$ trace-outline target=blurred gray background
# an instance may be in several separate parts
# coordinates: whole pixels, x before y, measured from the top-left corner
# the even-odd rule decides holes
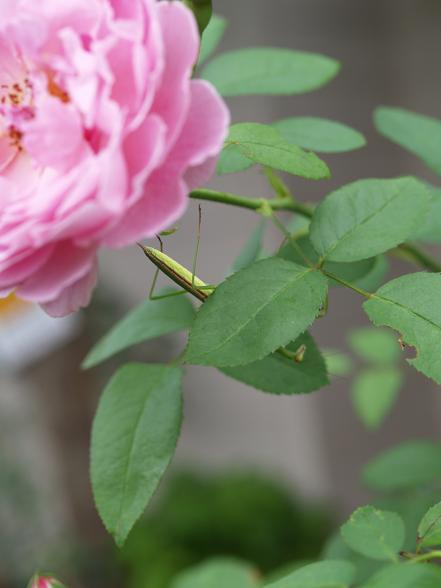
[[[441,117],[440,36],[441,2],[432,0],[215,0],[215,10],[231,22],[221,50],[258,45],[271,45],[323,53],[342,61],[342,72],[329,86],[312,94],[289,98],[238,98],[229,101],[234,121],[269,122],[292,115],[316,115],[335,119],[360,129],[368,138],[368,147],[352,153],[324,157],[333,171],[333,180],[314,183],[290,178],[289,183],[298,198],[307,201],[319,200],[334,188],[361,177],[388,177],[412,173],[436,183],[437,179],[403,151],[381,138],[372,127],[372,112],[377,105],[395,105]],[[368,433],[354,415],[348,393],[348,380],[338,377],[328,388],[304,397],[270,397],[228,379],[214,370],[190,368],[185,379],[185,421],[175,463],[207,469],[230,465],[255,465],[282,478],[308,496],[323,498],[333,504],[342,517],[369,497],[359,483],[360,468],[368,458],[400,440],[421,437],[439,439],[441,396],[435,385],[408,368],[406,386],[393,413],[379,432]],[[80,375],[77,367],[91,340],[87,335],[21,375],[0,377],[0,398],[1,416],[5,421],[26,409],[31,425],[22,433],[19,451],[11,431],[2,430],[8,444],[32,460],[34,469],[53,510],[45,514],[48,538],[73,525],[91,537],[100,532],[90,496],[87,475],[89,423],[98,394],[108,371]],[[214,284],[223,278],[260,218],[255,213],[213,204],[204,204],[201,247],[197,274],[206,281]],[[136,247],[123,251],[105,253],[101,265],[101,282],[106,293],[123,308],[140,302],[150,287],[153,271]],[[339,290],[331,295],[329,316],[317,322],[313,332],[321,346],[346,349],[346,334],[350,327],[368,324],[357,295]],[[166,251],[186,266],[192,266],[198,207],[192,202],[178,232],[166,241]],[[215,180],[213,186],[253,196],[271,196],[259,171]],[[148,360],[174,356],[184,342],[171,338],[143,347],[143,357]],[[281,236],[269,229],[267,245],[278,246]],[[392,275],[412,268],[394,263]]]

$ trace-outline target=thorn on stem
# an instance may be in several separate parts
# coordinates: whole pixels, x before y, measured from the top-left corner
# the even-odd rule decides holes
[[[304,360],[307,349],[306,345],[304,344],[302,344],[295,353],[294,358],[294,359],[296,363],[302,363]]]

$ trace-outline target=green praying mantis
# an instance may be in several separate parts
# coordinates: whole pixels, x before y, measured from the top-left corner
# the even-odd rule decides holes
[[[164,253],[163,241],[161,235],[157,235],[160,245],[160,250],[137,243],[147,257],[157,267],[152,283],[149,294],[149,300],[158,300],[184,294],[189,293],[201,302],[204,303],[207,299],[215,290],[217,286],[207,284],[196,275],[197,261],[200,247],[202,216],[202,210],[199,204],[198,211],[198,226],[195,252],[192,269],[191,271]],[[178,291],[161,295],[155,295],[154,293],[158,277],[160,272],[163,273],[183,289]],[[302,362],[307,351],[305,344],[300,346],[294,353],[283,347],[276,351],[285,358],[298,363]],[[275,219],[277,227],[281,229],[285,236],[283,243],[289,241],[294,248],[298,248],[297,244],[290,234],[279,220]],[[174,233],[175,229],[162,234],[163,237]]]
[[[191,271],[164,253],[163,248],[163,242],[161,235],[157,235],[160,245],[160,250],[137,243],[147,257],[157,267],[153,280],[149,295],[149,300],[156,300],[189,293],[202,302],[206,300],[209,295],[213,293],[216,287],[213,285],[208,285],[196,276],[197,261],[200,247],[202,216],[202,210],[199,204],[198,211],[198,226],[195,253],[193,261],[193,266]],[[154,292],[160,271],[182,288],[182,290],[162,295],[155,295]],[[176,229],[162,233],[163,237],[174,233]]]

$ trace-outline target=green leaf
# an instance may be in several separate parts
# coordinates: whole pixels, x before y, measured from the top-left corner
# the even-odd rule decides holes
[[[262,219],[251,235],[244,247],[232,266],[233,272],[236,272],[247,267],[257,260],[262,251],[264,234],[266,225],[266,220]]]
[[[104,524],[119,546],[123,544],[136,521],[140,516],[156,490],[162,476],[173,456],[181,427],[182,413],[181,383],[182,371],[176,367],[144,364],[128,364],[119,370],[110,381],[101,398],[93,426],[91,448],[91,481],[96,505]]]
[[[421,521],[418,527],[418,543],[420,547],[432,547],[441,545],[441,501],[428,510]]]
[[[197,21],[201,35],[208,25],[212,16],[212,0],[183,0],[184,4],[187,5],[194,14]]]
[[[287,185],[284,181],[276,171],[269,167],[265,167],[264,172],[269,185],[273,191],[276,197],[285,198],[292,198],[291,191]]]
[[[368,276],[374,269],[376,262],[376,258],[370,258],[359,261],[347,263],[329,262],[325,262],[322,267],[327,271],[336,276],[355,285],[357,285],[359,281]],[[338,287],[342,285],[335,281],[331,281],[331,286]]]
[[[338,72],[340,67],[338,62],[325,56],[309,53],[277,48],[248,48],[225,53],[216,58],[205,67],[201,76],[212,83],[223,96],[264,95],[291,95],[303,93],[318,89],[333,79]]]
[[[296,559],[277,567],[269,572],[265,574],[265,581],[268,586],[290,575],[294,572],[314,562],[314,560],[308,559]]]
[[[240,123],[230,127],[230,133],[225,143],[224,151],[228,155],[223,155],[217,170],[226,173],[246,169],[244,159],[298,176],[310,179],[325,179],[331,177],[327,165],[315,155],[287,142],[278,131],[270,126],[254,123]]]
[[[258,586],[258,574],[256,570],[249,565],[233,559],[225,558],[217,558],[184,571],[172,583],[171,588],[252,588]]]
[[[289,142],[298,145],[302,148],[318,152],[327,153],[334,153],[345,152],[361,148],[366,144],[366,140],[362,134],[346,125],[334,121],[321,118],[309,117],[295,117],[281,120],[275,123],[274,126],[284,137]]]
[[[387,251],[406,240],[425,220],[429,205],[429,193],[424,184],[410,177],[396,179],[382,180],[372,179],[356,181],[328,195],[317,208],[311,223],[311,241],[316,250],[322,257],[332,261],[349,262],[368,258]]]
[[[374,265],[368,273],[352,282],[352,284],[366,291],[371,292],[376,290],[384,283],[385,277],[390,268],[389,262],[385,255],[380,255],[375,258]]]
[[[147,300],[131,311],[106,334],[92,349],[86,357],[82,364],[82,368],[91,368],[133,345],[167,334],[187,329],[191,326],[195,316],[195,311],[190,301],[184,295],[156,300]]]
[[[203,34],[201,43],[199,59],[198,65],[200,65],[204,62],[214,53],[221,41],[228,25],[228,23],[226,19],[218,15],[213,15]]]
[[[384,562],[376,561],[365,557],[351,550],[344,541],[339,531],[330,537],[326,543],[320,557],[327,559],[339,559],[351,562],[356,567],[356,575],[352,585],[358,587],[360,583],[369,578],[382,566],[384,566]]]
[[[360,279],[369,274],[373,269],[376,262],[375,258],[373,258],[351,263],[345,263],[325,262],[322,268],[336,276],[352,283],[356,283]],[[297,239],[294,244],[291,240],[279,250],[278,256],[289,261],[302,265],[306,265],[306,258],[313,264],[319,263],[319,256],[312,246],[310,238],[306,235]],[[339,287],[339,282],[331,281],[329,285]]]
[[[286,230],[292,235],[298,234],[303,232],[308,233],[310,225],[310,219],[300,215],[294,215],[286,225]]]
[[[433,171],[437,174],[441,176],[441,121],[437,119],[433,118],[401,108],[381,107],[375,111],[374,119],[377,130],[390,140],[411,152],[418,157]]]
[[[277,352],[259,361],[243,366],[224,368],[220,370],[227,375],[260,390],[274,394],[288,395],[306,393],[320,389],[329,383],[324,359],[311,336],[306,332],[286,348],[295,353],[303,344],[306,349],[303,361],[298,363],[283,356]]]
[[[403,519],[406,529],[406,538],[403,550],[410,552],[414,552],[416,543],[416,530],[423,516],[432,505],[439,500],[439,490],[436,486],[404,491],[397,493],[381,494],[380,498],[376,499],[375,504],[376,507],[384,510],[391,510],[399,514]]]
[[[354,367],[353,363],[350,357],[346,354],[338,350],[330,349],[322,350],[326,364],[328,373],[332,376],[341,376],[341,377],[349,375],[353,371]]]
[[[373,298],[364,303],[364,309],[373,323],[378,326],[388,326],[400,332],[404,343],[416,348],[417,356],[413,359],[409,359],[408,363],[441,385],[441,355],[439,351],[441,344],[441,275],[430,273],[419,272],[414,274],[407,274],[389,282],[380,288]]]
[[[306,330],[316,318],[326,297],[327,289],[327,281],[321,273],[277,258],[269,258],[257,262],[249,267],[234,274],[219,286],[200,309],[190,333],[186,356],[187,363],[226,367],[249,364],[265,357],[281,346],[285,346]]]
[[[441,585],[441,568],[431,564],[417,565],[399,564],[390,566],[384,568],[372,577],[367,583],[363,584],[362,588],[439,588]]]
[[[249,169],[255,165],[255,162],[250,160],[249,158],[242,154],[241,147],[233,144],[228,144],[222,151],[217,164],[216,173],[219,175],[223,175],[237,173],[245,171]]]
[[[410,488],[423,487],[435,482],[441,483],[441,445],[430,441],[411,441],[399,445],[387,451],[369,463],[363,470],[363,478],[366,484],[379,491],[397,491]]]
[[[353,330],[349,335],[349,342],[352,348],[361,358],[370,363],[383,364],[390,364],[399,360],[401,355],[401,349],[396,337],[390,330],[367,327]]]
[[[358,509],[352,514],[350,518],[341,528],[341,534],[344,540],[351,549],[360,554],[371,559],[378,560],[389,560],[396,561],[403,544],[405,536],[405,529],[404,524],[400,516],[392,512],[382,511],[377,509],[372,506],[366,506]]]
[[[288,576],[271,584],[266,584],[264,588],[350,588],[355,577],[355,567],[350,562],[337,560],[328,560],[314,563],[299,569]]]
[[[377,429],[382,423],[391,410],[394,404],[401,387],[403,378],[401,373],[396,367],[376,367],[375,369],[365,370],[359,373],[354,380],[352,387],[352,397],[356,413],[367,428],[372,429]]]
[[[436,244],[441,242],[441,189],[426,183],[425,184],[429,191],[431,198],[428,214],[426,220],[411,237],[411,240],[416,240],[422,242],[431,244],[432,243]]]

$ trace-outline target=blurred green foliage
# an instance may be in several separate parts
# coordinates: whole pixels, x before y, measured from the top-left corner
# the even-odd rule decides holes
[[[119,556],[129,579],[128,588],[168,588],[171,580],[179,571],[213,556],[231,556],[252,562],[264,575],[280,567],[300,560],[304,561],[317,557],[332,527],[330,515],[323,507],[306,503],[302,500],[291,497],[292,493],[276,483],[256,474],[232,472],[228,474],[208,476],[188,473],[182,473],[171,479],[164,493],[155,506],[131,534],[125,547]]]

